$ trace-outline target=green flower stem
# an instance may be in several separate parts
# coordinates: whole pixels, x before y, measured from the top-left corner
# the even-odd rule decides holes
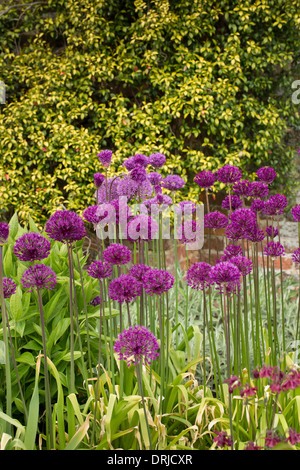
[[[229,295],[226,296],[225,289],[224,288],[223,297],[224,301],[223,302],[224,322],[224,326],[226,346],[226,354],[227,370],[227,374],[228,378],[229,378],[231,374],[230,357],[230,325],[229,321],[230,321],[228,308],[229,300]],[[230,431],[232,439],[231,449],[233,450],[233,430],[232,409],[232,405],[231,394],[229,391],[229,411]],[[226,304],[226,298],[227,296],[227,307]]]
[[[74,360],[74,325],[73,302],[73,290],[72,286],[73,282],[72,283],[71,262],[71,253],[69,243],[67,243],[68,256],[69,266],[69,291],[70,313],[70,385],[69,387],[70,393],[75,393],[75,381]]]
[[[42,336],[43,345],[44,363],[44,371],[45,389],[46,411],[46,418],[48,433],[47,440],[49,440],[48,447],[50,449],[54,449],[54,439],[52,417],[51,400],[51,396],[48,370],[47,359],[46,340],[45,329],[44,314],[43,307],[41,289],[37,288],[38,301],[39,307],[40,317]]]
[[[100,300],[99,327],[99,333],[98,358],[97,377],[95,393],[95,403],[94,418],[93,425],[92,438],[92,442],[95,446],[95,430],[97,418],[97,406],[98,402],[99,384],[100,379],[101,361],[102,338],[102,318],[103,314],[102,310],[103,306],[103,294],[102,283],[100,279],[99,281]]]
[[[138,382],[139,391],[142,398],[142,402],[144,413],[149,441],[150,450],[153,450],[152,438],[151,436],[148,419],[146,410],[144,393],[143,390],[142,378],[141,367],[141,363],[137,363],[136,366],[136,371]]]
[[[5,312],[5,302],[3,288],[3,247],[0,243],[0,293],[1,305],[2,323],[3,337],[5,352],[5,369],[6,391],[6,414],[12,417],[12,397],[11,378],[11,374],[9,358],[9,345],[7,333],[7,328]],[[5,428],[7,433],[11,435],[11,424],[6,422]]]

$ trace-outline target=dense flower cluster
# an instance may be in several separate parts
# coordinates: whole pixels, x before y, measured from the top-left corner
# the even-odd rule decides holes
[[[238,181],[242,178],[242,172],[238,167],[231,165],[224,165],[223,167],[218,170],[216,174],[217,178],[217,180],[226,184],[230,185],[237,182]]]
[[[15,294],[17,286],[16,282],[9,278],[4,277],[3,280],[3,291],[4,297],[5,299],[9,298],[14,294]]]
[[[123,274],[118,277],[112,280],[109,286],[109,297],[113,300],[117,301],[119,303],[129,303],[134,300],[141,295],[142,291],[142,287],[140,282],[134,277],[126,274]]]
[[[216,174],[215,174],[209,170],[205,170],[203,171],[198,173],[194,178],[195,183],[199,185],[199,187],[204,188],[211,188],[215,182],[216,180]]]
[[[151,154],[149,158],[149,165],[153,166],[155,168],[162,168],[166,161],[166,156],[160,153],[153,153],[155,154]]]
[[[171,191],[175,191],[181,189],[185,184],[185,182],[180,176],[176,175],[169,175],[161,182],[161,186]]]
[[[171,289],[175,281],[174,277],[171,274],[164,270],[155,268],[150,270],[145,273],[144,280],[144,289],[148,295],[160,295],[167,291]]]
[[[214,211],[207,214],[204,217],[204,227],[213,229],[214,230],[224,228],[228,225],[229,221],[227,217],[225,215],[218,211]]]
[[[94,184],[97,190],[98,189],[99,189],[105,180],[105,176],[101,173],[95,173],[94,176]]]
[[[139,240],[149,241],[154,238],[158,231],[158,225],[154,219],[150,216],[143,214],[139,214],[129,219],[127,226],[127,238],[132,241],[141,241]]]
[[[223,201],[222,202],[222,208],[225,209],[230,210],[230,209],[234,211],[235,210],[240,208],[243,206],[243,202],[239,195],[231,194],[233,195],[227,195]]]
[[[110,150],[104,150],[97,154],[97,155],[100,161],[105,168],[107,168],[110,166],[113,152]]]
[[[183,222],[183,223],[178,229],[178,238],[180,242],[187,245],[187,244],[191,244],[200,239],[201,231],[201,227],[199,223],[195,220],[187,220]]]
[[[277,175],[276,171],[273,168],[269,167],[263,167],[259,169],[258,169],[256,173],[258,178],[263,182],[266,184],[271,184]]]
[[[7,223],[3,222],[1,222],[0,225],[0,244],[2,244],[6,243],[9,236],[9,225]]]
[[[188,285],[193,289],[198,290],[203,290],[207,287],[212,286],[213,282],[210,277],[211,265],[205,262],[195,262],[187,271],[186,280]]]
[[[89,265],[87,269],[87,273],[92,277],[100,280],[108,277],[112,275],[112,268],[111,264],[101,260],[96,260]]]
[[[155,336],[145,327],[138,325],[125,330],[121,333],[115,343],[114,350],[117,353],[120,360],[125,360],[128,367],[132,364],[138,364],[141,362],[144,364],[150,364],[151,362],[159,357],[159,345]]]
[[[24,272],[21,279],[21,283],[24,289],[26,289],[28,293],[36,289],[52,289],[56,286],[57,278],[55,273],[50,267],[43,264],[38,264],[31,266],[27,269]]]
[[[267,243],[266,247],[264,247],[264,254],[273,258],[284,255],[284,247],[278,242],[271,241]]]
[[[240,282],[241,274],[239,268],[230,261],[222,261],[213,266],[210,272],[211,281],[215,283],[222,293],[224,288],[226,293],[235,293],[239,290],[240,286]]]
[[[86,230],[82,218],[74,212],[66,210],[61,211],[56,211],[49,219],[46,224],[45,231],[50,238],[64,243],[77,241],[83,239],[86,235]]]
[[[32,261],[39,260],[47,258],[49,256],[51,247],[50,241],[41,235],[37,233],[33,232],[29,232],[24,234],[17,239],[12,250],[17,258],[23,261]]]
[[[103,251],[102,256],[105,261],[113,265],[120,265],[127,264],[131,259],[132,253],[130,249],[123,245],[119,243],[113,243],[110,245]]]

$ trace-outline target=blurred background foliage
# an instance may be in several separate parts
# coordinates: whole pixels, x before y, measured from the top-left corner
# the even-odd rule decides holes
[[[292,84],[297,78],[300,46],[299,33],[300,18],[298,0],[136,0],[51,0],[47,1],[3,0],[0,9],[0,78],[6,85],[6,103],[0,106],[0,216],[7,219],[17,210],[21,219],[26,220],[30,216],[41,223],[62,204],[71,210],[81,211],[93,202],[93,172],[102,171],[96,154],[106,148],[114,151],[112,171],[120,171],[123,159],[137,153],[163,152],[168,158],[162,174],[175,172],[191,183],[196,172],[206,169],[214,170],[226,163],[236,164],[251,176],[259,166],[272,165],[280,175],[277,182],[289,190],[295,181],[294,150],[289,144],[290,133],[299,126],[299,105],[292,103]],[[187,184],[183,193],[187,198],[198,198],[195,185]]]

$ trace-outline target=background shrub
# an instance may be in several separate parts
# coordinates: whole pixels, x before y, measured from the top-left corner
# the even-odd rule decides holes
[[[0,9],[0,26],[1,44],[0,59],[1,79],[6,85],[7,103],[0,106],[0,176],[1,216],[10,217],[16,209],[21,218],[43,221],[61,204],[79,212],[92,202],[94,171],[101,171],[96,154],[105,147],[114,151],[114,171],[124,159],[135,153],[163,152],[167,157],[165,172],[178,172],[188,181],[192,181],[194,174],[204,168],[215,169],[225,163],[235,164],[251,174],[261,165],[273,165],[280,174],[279,183],[286,182],[292,168],[293,151],[288,145],[289,131],[299,124],[299,107],[291,102],[292,83],[296,78],[296,65],[300,50],[299,31],[300,18],[297,0],[221,1],[201,0],[109,0],[50,0],[46,2],[23,1],[21,5],[5,0]],[[186,185],[184,196],[195,199],[197,190]]]

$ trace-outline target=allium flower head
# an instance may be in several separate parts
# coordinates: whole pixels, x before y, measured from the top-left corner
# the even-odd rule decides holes
[[[152,269],[145,273],[144,288],[148,295],[159,295],[171,289],[173,285],[175,280],[173,276],[165,270],[159,269]]]
[[[156,186],[160,184],[163,179],[162,175],[156,172],[152,172],[148,174],[148,178],[150,182],[153,186]]]
[[[130,172],[130,179],[132,180],[139,185],[146,181],[147,177],[147,173],[144,167],[140,166],[135,166]]]
[[[246,276],[248,274],[252,271],[252,261],[246,257],[241,255],[239,255],[231,258],[230,261],[232,263],[238,268],[242,276]]]
[[[173,202],[171,197],[165,194],[155,194],[157,195],[153,197],[143,202],[143,203],[147,208],[152,215],[156,214],[169,207],[172,203]]]
[[[100,296],[95,296],[90,302],[89,304],[95,307],[96,306],[100,305],[102,303],[101,298]]]
[[[3,222],[1,222],[0,225],[0,244],[4,244],[6,243],[9,236],[9,225],[7,223]]]
[[[119,303],[129,303],[134,300],[141,295],[142,291],[142,286],[140,282],[134,277],[127,274],[123,274],[118,277],[112,280],[109,286],[109,297],[113,300],[117,301]]]
[[[224,228],[228,225],[229,221],[227,217],[225,215],[218,211],[214,211],[204,215],[204,227],[214,229],[214,230]]]
[[[19,237],[16,241],[13,248],[14,253],[17,258],[23,261],[31,261],[40,260],[48,257],[50,253],[51,246],[50,241],[41,235],[34,232],[29,232],[31,233],[26,233]]]
[[[152,195],[153,189],[152,185],[148,177],[141,183],[139,184],[130,177],[130,173],[121,179],[119,179],[116,187],[118,196],[127,196],[128,200],[138,195],[142,200]],[[116,199],[115,195],[112,199]]]
[[[108,211],[102,211],[100,205],[93,205],[88,207],[84,210],[82,214],[82,218],[86,221],[91,223],[95,225],[101,222],[108,215]]]
[[[16,292],[17,284],[10,278],[3,277],[3,288],[4,298],[6,299],[11,297]]]
[[[298,249],[300,248],[296,249],[293,253],[291,257],[294,263],[295,262],[296,264],[300,264],[300,249]]]
[[[211,188],[216,180],[216,174],[212,172],[209,170],[205,170],[203,171],[198,173],[194,178],[195,183],[198,184],[199,187],[204,188]]]
[[[218,290],[223,292],[224,287],[226,292],[230,293],[235,291],[240,288],[240,281],[241,275],[240,271],[237,266],[229,261],[223,261],[225,262],[220,262],[213,266],[210,272],[210,277],[213,282],[218,286]]]
[[[112,275],[112,265],[104,261],[100,260],[96,260],[89,265],[87,269],[87,274],[92,277],[100,280],[108,277]]]
[[[295,222],[300,222],[300,204],[298,205],[297,205],[291,209],[291,213]]]
[[[252,227],[248,227],[246,231],[245,232],[245,238],[247,239],[253,243],[258,243],[262,241],[265,237],[264,231],[260,229],[258,224],[256,223],[254,223]]]
[[[237,195],[243,197],[247,197],[251,196],[251,182],[247,180],[240,180],[233,184],[232,191]]]
[[[131,364],[139,364],[140,362],[150,364],[151,362],[159,357],[159,345],[155,336],[143,326],[138,325],[125,330],[121,333],[115,343],[114,350],[118,355],[119,359],[124,359],[127,363],[127,367]]]
[[[195,242],[200,239],[201,230],[201,226],[200,225],[197,221],[193,220],[187,220],[183,222],[183,223],[178,229],[178,231],[179,241],[183,244],[187,245]]]
[[[246,237],[246,232],[251,230],[256,223],[256,213],[250,209],[246,208],[241,208],[232,212],[229,217],[230,217],[231,223],[227,228],[226,234],[229,238],[238,239]]]
[[[238,245],[229,244],[224,250],[224,256],[223,254],[220,260],[221,261],[228,261],[233,257],[241,255],[243,255],[242,248]]]
[[[250,186],[251,190],[251,194],[250,195],[254,198],[264,198],[268,196],[269,190],[268,185],[265,183],[261,181],[253,181],[255,182],[251,182]]]
[[[210,277],[211,265],[205,262],[197,262],[188,268],[186,278],[188,286],[189,286],[193,289],[198,290],[203,290],[207,287],[213,284],[213,283]]]
[[[135,169],[134,157],[132,156],[128,158],[122,163],[122,167],[123,166],[129,171],[131,171],[134,167]]]
[[[288,203],[287,204],[287,199],[285,195],[283,194],[277,194],[270,196],[270,197],[268,201],[266,201],[265,207],[263,211],[263,213],[271,215],[279,215],[283,213]]]
[[[285,255],[284,254],[284,247],[278,242],[270,241],[264,248],[264,254],[274,259],[276,257]]]
[[[273,226],[267,226],[265,229],[266,232],[268,236],[272,237],[270,238],[274,238],[278,235],[279,231],[278,233],[278,228],[277,228]]]
[[[169,175],[161,182],[161,186],[171,191],[175,191],[181,189],[185,184],[185,182],[180,176],[176,175]]]
[[[230,206],[231,208],[231,210],[235,210],[241,208],[243,204],[243,202],[241,198],[238,195],[232,194],[229,196],[228,194],[222,202],[222,208],[225,209],[230,210]]]
[[[225,165],[217,171],[216,176],[217,176],[217,180],[226,184],[232,184],[238,181],[242,178],[242,172],[238,167],[231,165]]]
[[[101,162],[104,167],[107,168],[109,167],[111,163],[112,155],[113,152],[110,150],[104,150],[97,154],[97,156]]]
[[[130,249],[123,245],[118,243],[112,243],[103,251],[102,256],[105,261],[113,265],[118,265],[127,264],[131,259],[132,254]]]
[[[256,198],[252,200],[250,208],[251,208],[251,210],[257,213],[259,213],[263,210],[265,203],[262,199],[258,198]]]
[[[114,199],[117,199],[119,196],[118,190],[118,186],[119,178],[108,178],[107,180],[107,184],[102,184],[100,188],[98,189],[97,190],[97,199],[99,204],[102,203],[107,203]]]
[[[153,153],[155,154],[151,154],[149,158],[149,164],[155,168],[162,168],[166,161],[166,157],[163,154],[159,153]]]
[[[94,184],[97,190],[98,189],[99,189],[105,180],[105,176],[101,173],[95,173],[94,176]]]
[[[83,239],[86,235],[86,231],[83,220],[74,212],[66,210],[61,211],[56,211],[49,219],[46,224],[45,229],[46,233],[50,238],[64,243],[67,242],[72,242]]]
[[[148,241],[152,240],[155,236],[158,231],[158,226],[155,220],[150,216],[143,214],[139,214],[129,219],[127,226],[127,238],[132,241],[142,241],[140,240]]]
[[[194,202],[185,200],[180,202],[174,206],[174,210],[178,213],[183,212],[183,214],[191,214],[195,212],[196,210],[196,206]]]
[[[266,166],[259,169],[258,169],[256,173],[258,178],[263,182],[267,184],[271,184],[277,175],[276,171],[272,168]]]
[[[140,154],[135,154],[132,159],[132,163],[134,166],[135,167],[140,166],[146,168],[149,164],[149,159],[146,155]]]
[[[143,264],[136,264],[131,267],[129,271],[129,275],[133,276],[135,278],[140,282],[143,284],[145,279],[145,274],[152,269],[150,266]]]
[[[38,264],[31,266],[27,269],[24,272],[21,279],[21,283],[24,289],[26,289],[28,293],[36,289],[53,289],[56,284],[56,275],[50,267],[43,264]]]

